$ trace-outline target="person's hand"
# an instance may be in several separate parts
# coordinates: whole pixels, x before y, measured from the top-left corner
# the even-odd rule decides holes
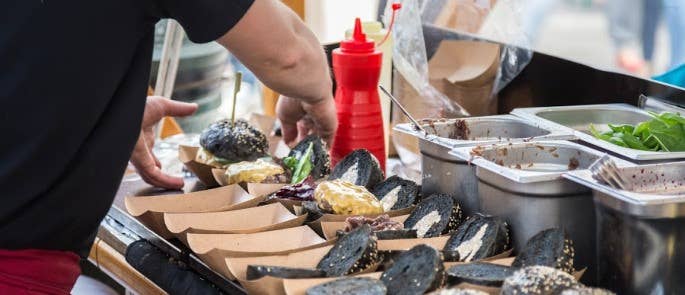
[[[147,100],[141,127],[141,131],[137,142],[131,156],[130,161],[136,169],[141,178],[147,183],[158,187],[172,189],[181,189],[184,183],[182,178],[174,177],[164,174],[161,170],[161,164],[151,151],[154,144],[155,136],[154,126],[165,116],[187,116],[193,114],[198,108],[197,104],[180,102],[167,99],[162,97],[150,96]]]
[[[319,136],[330,145],[332,143],[333,137],[337,128],[337,118],[334,100],[332,96],[315,103],[310,104],[297,99],[281,96],[278,101],[276,108],[278,118],[281,122],[282,128],[283,139],[289,146],[300,141],[309,134],[313,133]]]

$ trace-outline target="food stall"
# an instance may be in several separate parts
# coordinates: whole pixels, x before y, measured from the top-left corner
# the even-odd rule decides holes
[[[353,152],[336,164],[326,163],[316,140],[301,143],[291,151],[280,142],[274,118],[254,115],[248,123],[266,135],[268,153],[286,164],[291,181],[234,178],[230,166],[215,165],[202,156],[203,144],[172,144],[187,172],[184,192],[160,192],[143,183],[133,172],[125,177],[109,213],[101,225],[90,259],[138,293],[323,294],[330,290],[352,292],[364,290],[373,295],[401,291],[416,293],[456,287],[492,294],[524,294],[526,278],[550,278],[557,283],[541,286],[589,291],[588,287],[600,287],[621,294],[675,294],[685,291],[685,284],[677,279],[685,269],[685,258],[680,250],[685,244],[685,211],[683,163],[685,152],[668,149],[683,143],[653,129],[658,142],[641,142],[649,151],[618,145],[613,134],[630,127],[630,134],[644,122],[685,127],[685,119],[677,115],[685,105],[685,89],[653,81],[601,70],[527,49],[424,23],[421,27],[427,60],[440,56],[441,45],[462,40],[493,48],[498,61],[485,67],[482,73],[497,81],[485,85],[464,83],[477,89],[487,87],[487,106],[481,115],[460,118],[420,117],[418,129],[397,110],[392,115],[393,140],[420,159],[419,183],[394,176],[410,161],[390,156],[383,172],[372,154]],[[617,165],[617,173],[629,180],[631,187],[619,189],[592,175],[591,167],[606,156]],[[414,113],[423,112],[410,99],[421,95],[403,75],[402,68],[393,71],[393,94]],[[299,179],[301,164],[310,166],[311,180]],[[528,55],[525,65],[510,64],[511,57]],[[506,77],[512,66],[520,66],[515,75]],[[443,85],[442,92],[449,92],[453,85]]]

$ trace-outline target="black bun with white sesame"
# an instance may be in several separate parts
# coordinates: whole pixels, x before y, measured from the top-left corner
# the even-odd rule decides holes
[[[439,251],[425,244],[420,244],[398,255],[392,265],[385,270],[381,276],[381,280],[387,287],[388,294],[395,294],[399,295],[410,294],[423,294],[442,287],[445,281],[445,274],[442,257]]]
[[[213,123],[202,132],[200,136],[200,146],[215,156],[226,160],[230,162],[253,161],[259,158],[264,157],[268,154],[268,142],[266,136],[256,128],[243,119],[235,120],[235,125],[229,119],[225,119]]]
[[[518,270],[504,280],[500,294],[505,295],[515,295],[519,294],[534,295],[557,295],[567,289],[582,287],[582,285],[576,281],[574,277],[567,273],[558,269],[544,266],[529,266]]]
[[[447,281],[449,285],[457,285],[462,283],[466,283],[483,286],[494,287],[500,287],[505,279],[511,275],[516,269],[507,266],[495,264],[479,262],[474,262],[472,263],[460,264],[450,267],[447,271]]]
[[[331,162],[326,143],[317,135],[309,135],[295,146],[290,152],[288,156],[298,159],[306,153],[310,143],[313,145],[313,151],[310,158],[312,164],[312,168],[310,175],[315,179],[320,179],[330,174]]]
[[[462,219],[462,211],[460,205],[454,201],[452,196],[445,194],[435,194],[423,199],[405,221],[403,226],[407,229],[416,229],[418,238],[428,238],[450,233],[456,230]]]
[[[541,231],[527,241],[526,245],[517,256],[511,266],[518,268],[536,265],[540,265],[559,269],[568,273],[573,273],[574,269],[574,253],[573,242],[567,235],[564,230],[557,228],[552,228]]]
[[[507,223],[500,218],[491,216],[485,216],[481,214],[474,214],[458,227],[448,240],[443,249],[443,253],[446,261],[457,261],[468,262],[480,260],[502,253],[509,248],[510,240],[508,227]]]
[[[267,276],[282,278],[292,279],[299,278],[322,278],[326,276],[325,272],[320,270],[312,269],[295,268],[275,266],[252,265],[248,265],[246,275],[247,280],[255,280]]]
[[[352,294],[357,295],[385,295],[387,292],[385,285],[377,279],[360,277],[353,277],[349,278],[344,278],[328,282],[309,288],[306,292],[307,295],[348,295]]]
[[[377,246],[376,238],[369,225],[365,224],[339,237],[335,244],[331,249],[319,262],[316,268],[325,272],[327,276],[332,277],[347,275],[362,271],[379,262],[379,256]]]
[[[372,192],[380,201],[386,211],[403,209],[413,205],[419,194],[419,187],[415,182],[393,175],[377,185],[373,188]]]
[[[345,156],[333,169],[329,177],[329,180],[341,179],[356,185],[365,187],[370,190],[384,179],[384,174],[380,166],[378,159],[367,150],[365,149],[358,149]]]

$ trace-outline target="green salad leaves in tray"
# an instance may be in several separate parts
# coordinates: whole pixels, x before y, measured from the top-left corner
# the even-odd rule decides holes
[[[636,125],[615,125],[609,124],[610,131],[602,132],[598,131],[593,125],[590,125],[590,131],[596,138],[624,147],[641,150],[667,152],[685,151],[685,118],[676,113],[666,112],[660,114],[649,112],[652,117],[649,121],[642,122]]]

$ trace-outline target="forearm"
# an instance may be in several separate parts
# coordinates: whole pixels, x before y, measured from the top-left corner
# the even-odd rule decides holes
[[[294,97],[312,103],[331,97],[331,80],[324,52],[315,36],[293,12],[278,1],[274,0],[257,0],[239,23],[218,41],[227,48],[257,76],[267,86],[284,95]]]

